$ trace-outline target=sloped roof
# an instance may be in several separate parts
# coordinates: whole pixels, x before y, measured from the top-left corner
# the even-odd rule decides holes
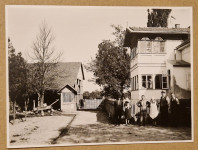
[[[73,86],[77,78],[77,76],[80,68],[81,70],[82,68],[83,80],[84,78],[84,74],[83,70],[82,63],[78,62],[61,62],[57,64],[55,70],[54,68],[54,72],[57,72],[58,73],[56,77],[54,79],[52,86],[51,85],[50,89],[55,89],[59,90],[66,86],[66,85],[70,85]]]
[[[190,67],[190,63],[186,62],[182,60],[166,60],[175,67]]]
[[[181,47],[185,47],[190,45],[190,39],[188,39],[186,40],[176,47],[176,49],[180,50],[181,49],[183,48]]]
[[[65,88],[67,88],[71,91],[73,91],[73,93],[77,94],[77,91],[74,89],[75,88],[68,84],[57,92],[59,92],[59,93]]]
[[[179,34],[183,33],[185,34],[190,32],[190,29],[188,28],[174,28],[158,27],[129,27],[129,30],[132,32],[141,32],[145,33],[143,32],[152,33],[164,33],[168,34],[166,33],[172,33],[170,34],[175,33],[179,33]]]
[[[123,46],[126,47],[130,47],[132,48],[137,46],[137,44],[138,40],[143,38],[144,37],[148,37],[150,39],[155,39],[156,37],[160,37],[164,40],[184,40],[188,39],[188,37],[190,33],[190,28],[174,28],[156,27],[130,27],[126,29],[126,33],[125,35],[124,42]]]
[[[81,68],[83,79],[83,80],[85,79],[84,75],[83,66],[81,62],[60,62],[56,64],[54,68],[49,70],[47,74],[46,73],[47,79],[49,84],[46,84],[46,89],[49,90],[60,90],[66,86],[67,85],[73,86],[75,82],[77,79],[78,73]],[[34,71],[34,67],[36,67],[36,64],[34,63],[30,63],[28,64],[32,71]]]

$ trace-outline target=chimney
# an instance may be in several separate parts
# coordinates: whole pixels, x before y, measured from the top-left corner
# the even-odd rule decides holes
[[[180,24],[175,24],[175,28],[180,28]]]

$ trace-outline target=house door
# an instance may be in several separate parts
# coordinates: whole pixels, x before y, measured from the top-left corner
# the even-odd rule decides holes
[[[71,92],[65,92],[61,94],[62,96],[61,97],[62,99],[61,110],[67,112],[72,112],[76,111],[76,103],[74,94]]]

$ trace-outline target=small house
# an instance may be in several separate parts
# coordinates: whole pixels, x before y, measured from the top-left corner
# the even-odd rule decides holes
[[[78,62],[61,62],[57,64],[53,72],[56,72],[57,75],[55,76],[52,84],[50,85],[48,90],[51,91],[57,91],[55,92],[59,94],[58,99],[60,99],[60,107],[61,111],[68,112],[75,112],[79,103],[79,100],[83,98],[83,80],[85,79],[83,67],[82,63]],[[46,98],[46,100],[50,99],[51,98]],[[55,101],[54,98],[53,101]]]

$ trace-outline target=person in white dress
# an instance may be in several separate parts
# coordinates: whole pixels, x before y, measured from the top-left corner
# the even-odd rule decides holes
[[[156,100],[152,97],[150,101],[150,111],[149,115],[151,118],[153,122],[153,125],[156,126],[157,124],[156,119],[159,113]]]

